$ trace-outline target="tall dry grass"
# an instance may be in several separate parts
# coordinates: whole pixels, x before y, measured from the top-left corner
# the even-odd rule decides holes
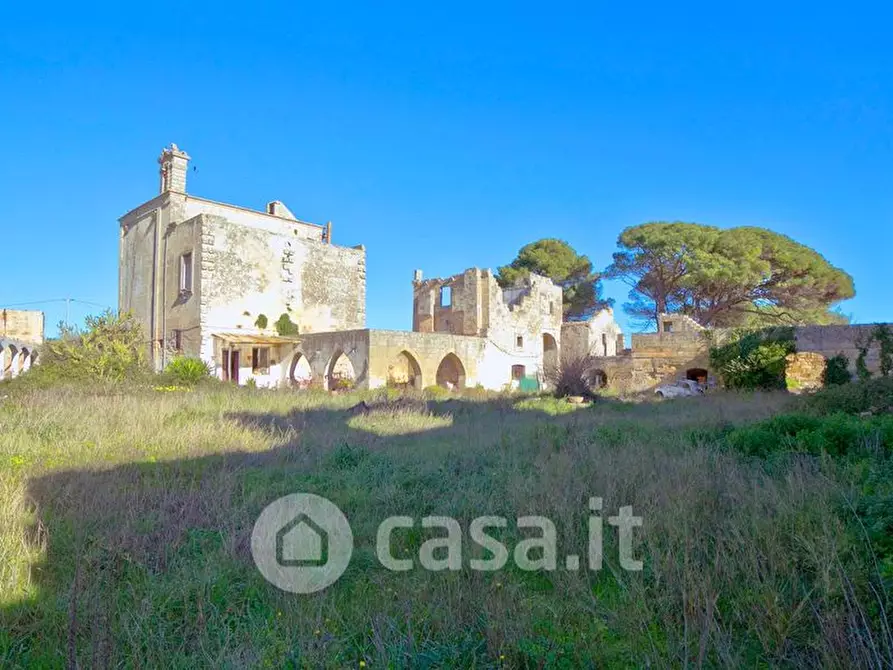
[[[48,390],[23,393],[0,405],[0,666],[285,667],[450,667],[740,666],[885,667],[892,652],[875,567],[842,502],[854,493],[813,459],[767,462],[743,459],[725,450],[722,437],[729,426],[767,418],[789,402],[782,394],[725,395],[655,404],[606,401],[567,413],[559,400],[502,398],[393,405],[360,414],[345,411],[362,396],[279,393],[218,388],[173,392],[111,388],[100,390]],[[606,516],[629,504],[645,523],[636,533],[635,554],[646,566],[639,574],[619,569],[614,538],[606,529],[606,564],[600,572],[526,572],[510,567],[495,573],[388,572],[377,563],[373,543],[378,523],[389,515],[450,515],[466,529],[471,519],[483,514],[548,516],[560,530],[559,552],[584,555],[590,496],[602,496]],[[357,545],[351,565],[337,584],[314,596],[290,596],[265,583],[251,563],[247,542],[255,517],[272,499],[297,491],[315,492],[336,502],[350,519]],[[415,531],[399,538],[397,549],[412,557],[425,537]],[[510,547],[522,534],[510,527],[503,536]]]

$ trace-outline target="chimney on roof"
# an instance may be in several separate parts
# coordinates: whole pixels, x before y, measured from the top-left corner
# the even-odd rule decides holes
[[[169,148],[164,148],[158,160],[160,167],[160,193],[171,192],[186,193],[186,176],[188,164],[190,157],[187,153],[179,149],[173,142]]]

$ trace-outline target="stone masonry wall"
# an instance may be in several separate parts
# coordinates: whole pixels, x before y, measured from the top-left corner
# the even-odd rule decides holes
[[[0,338],[35,344],[41,344],[44,340],[44,312],[33,310],[22,310],[0,309]]]

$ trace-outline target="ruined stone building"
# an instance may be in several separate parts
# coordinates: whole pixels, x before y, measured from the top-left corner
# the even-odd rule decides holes
[[[215,367],[222,378],[243,381],[252,376],[259,384],[274,385],[282,382],[282,363],[293,349],[299,333],[362,328],[365,324],[365,251],[362,246],[350,247],[334,245],[331,224],[319,225],[298,220],[281,201],[272,201],[263,212],[212,201],[186,193],[189,156],[174,144],[161,153],[159,194],[120,218],[119,310],[132,312],[143,325],[149,337],[151,359],[156,370],[162,370],[171,357],[178,354],[199,357]]]
[[[24,310],[0,309],[0,380],[9,379],[27,371],[31,366],[37,362],[38,353],[37,349],[44,341],[44,315],[42,311]]]
[[[659,385],[681,379],[718,384],[721,371],[711,368],[710,347],[728,341],[734,334],[734,329],[706,329],[690,317],[679,314],[661,314],[658,319],[656,332],[631,334],[631,348],[602,355],[596,353],[592,378],[600,384],[622,392],[636,392],[649,390]],[[843,354],[848,360],[850,373],[855,377],[859,347],[870,341],[876,325],[801,325],[792,327],[795,352],[787,357],[786,376],[789,388],[815,389],[821,385],[826,359]],[[867,348],[866,367],[873,374],[878,374],[881,368],[879,346],[875,343]],[[563,355],[572,356],[574,343],[570,342],[565,323]]]
[[[270,202],[263,212],[196,197],[186,192],[189,156],[173,144],[161,153],[159,194],[120,218],[119,309],[132,312],[146,328],[153,365],[160,371],[174,355],[201,357],[221,379],[245,383],[250,379],[261,386],[319,384],[333,389],[348,384],[366,388],[389,385],[504,388],[525,380],[543,383],[548,369],[558,366],[562,334],[562,289],[547,278],[533,275],[513,288],[500,288],[489,270],[471,269],[449,278],[424,280],[418,270],[413,281],[413,332],[365,329],[365,251],[362,246],[346,247],[334,244],[331,224],[319,225],[300,221],[279,201]],[[611,330],[613,347],[619,331]]]

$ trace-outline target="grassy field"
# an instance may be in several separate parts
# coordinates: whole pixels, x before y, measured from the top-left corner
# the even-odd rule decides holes
[[[887,595],[869,536],[852,507],[860,486],[826,457],[746,457],[728,447],[729,432],[783,411],[792,400],[785,394],[729,394],[660,403],[605,401],[577,409],[550,398],[486,398],[386,404],[363,416],[344,411],[366,395],[297,394],[211,386],[191,391],[139,388],[11,391],[0,407],[0,667],[238,667],[476,667],[883,666],[891,660],[885,613]],[[614,537],[607,532],[604,570],[526,572],[512,566],[497,572],[389,572],[378,563],[373,544],[379,521],[394,514],[454,516],[464,527],[477,515],[546,515],[556,523],[563,544],[584,552],[590,496],[601,496],[607,513],[629,504],[645,523],[635,534],[635,557],[645,562],[641,573],[619,569]],[[352,524],[356,547],[349,569],[334,586],[308,597],[280,592],[263,579],[252,562],[249,542],[252,525],[266,504],[293,491],[318,493],[338,504]],[[410,556],[425,538],[414,532],[400,537]]]

